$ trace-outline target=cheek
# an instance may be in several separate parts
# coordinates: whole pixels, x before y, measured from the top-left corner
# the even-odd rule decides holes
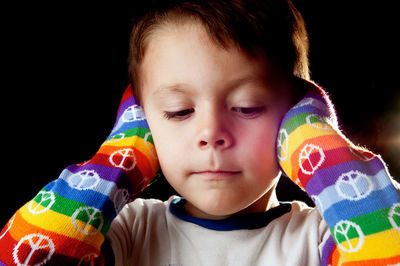
[[[184,158],[184,150],[185,150],[183,146],[184,140],[179,138],[176,131],[169,129],[163,125],[163,121],[160,119],[153,119],[150,115],[147,119],[153,138],[159,162],[165,176],[176,176],[179,170]]]
[[[262,126],[265,125],[271,125],[268,121],[266,122],[261,122],[255,127],[253,127],[253,130],[247,132],[243,132],[238,136],[241,140],[242,160],[252,171],[257,172],[257,175],[275,175],[279,172],[278,162],[275,153],[276,126]]]

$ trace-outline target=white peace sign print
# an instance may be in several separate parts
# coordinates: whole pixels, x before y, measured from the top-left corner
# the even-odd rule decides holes
[[[40,214],[45,212],[51,208],[51,207],[55,202],[55,196],[53,192],[40,191],[38,194],[35,198],[35,199],[30,202],[28,208],[30,212],[34,215]],[[35,207],[33,207],[33,202],[37,203]],[[36,202],[35,200],[36,199],[40,202]]]
[[[7,233],[11,228],[13,224],[16,214],[14,214],[7,224],[8,225],[4,228],[2,229],[5,229],[3,233],[0,237],[1,240]]]
[[[117,213],[122,209],[124,205],[128,202],[129,198],[129,193],[127,189],[119,189],[115,194],[113,199],[114,203],[114,207]]]
[[[314,99],[312,98],[305,98],[302,100],[292,108],[294,109],[299,108],[305,106],[314,104],[313,103]]]
[[[126,109],[122,115],[122,121],[125,122],[131,122],[145,120],[145,116],[144,113],[142,109],[139,105],[132,105]]]
[[[155,159],[157,159],[157,158],[156,149],[155,151],[154,146],[150,146],[148,139],[151,135],[152,136],[151,132],[147,132],[144,137],[145,144],[152,157]]]
[[[47,236],[38,233],[36,234],[32,234],[24,236],[13,249],[13,256],[14,262],[18,265],[42,265],[49,261],[55,251],[55,247],[53,241]],[[29,247],[29,252],[25,252],[28,245]],[[39,253],[39,256],[36,254]]]
[[[392,207],[389,213],[388,218],[390,222],[394,229],[395,229],[398,231],[400,231],[400,203],[395,203]]]
[[[358,251],[362,246],[364,242],[364,235],[362,231],[360,226],[350,221],[339,221],[334,228],[334,236],[339,247],[343,250],[350,253]]]
[[[132,170],[136,165],[136,157],[134,153],[134,149],[127,148],[125,149],[117,150],[110,155],[109,160],[112,165],[118,168],[124,169],[126,171]]]
[[[93,235],[100,231],[102,229],[103,223],[103,217],[101,211],[93,207],[80,207],[75,211],[71,217],[72,223],[76,230],[83,233],[87,235]],[[90,228],[95,228],[93,229]]]
[[[277,141],[278,157],[278,158],[281,162],[286,160],[288,155],[288,140],[289,142],[288,135],[286,129],[281,129],[279,132]]]
[[[325,130],[329,130],[330,128],[327,123],[325,123],[321,117],[319,115],[315,114],[311,114],[306,117],[306,123],[311,126],[315,128]]]
[[[125,134],[124,133],[120,133],[118,134],[117,134],[113,136],[108,140],[105,142],[109,143],[112,143],[120,141],[125,138]]]
[[[303,147],[303,148],[300,153],[299,160],[299,166],[301,170],[304,174],[310,175],[314,174],[317,169],[321,166],[325,159],[325,155],[321,147],[318,146],[313,144],[308,144]]]
[[[351,170],[351,171],[345,173],[340,176],[337,181],[335,186],[336,190],[340,196],[346,199],[356,201],[364,198],[368,196],[371,192],[373,188],[372,183],[366,175],[358,171]]]
[[[349,149],[353,155],[354,155],[359,159],[366,162],[373,160],[375,157],[375,155],[367,151],[361,149],[357,149],[350,146],[349,145]]]
[[[92,170],[82,170],[68,177],[67,181],[70,187],[75,188],[73,189],[83,190],[92,189],[90,188],[96,187],[100,180],[100,178],[96,171]]]
[[[94,253],[91,253],[86,255],[81,258],[78,264],[78,266],[81,265],[88,265],[90,262],[90,265],[94,265],[94,261],[97,257],[98,259],[98,255]]]

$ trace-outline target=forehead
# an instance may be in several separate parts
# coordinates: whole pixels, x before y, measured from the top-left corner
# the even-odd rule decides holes
[[[266,57],[260,54],[257,56],[250,56],[235,45],[230,45],[224,47],[210,37],[208,33],[200,23],[192,22],[188,22],[179,25],[167,24],[161,26],[152,32],[147,44],[144,57],[140,66],[139,73],[140,86],[143,96],[149,93],[160,92],[162,88],[170,88],[175,91],[179,91],[187,87],[203,88],[218,87],[231,87],[243,83],[262,83],[271,85],[277,78],[276,68],[268,61]]]

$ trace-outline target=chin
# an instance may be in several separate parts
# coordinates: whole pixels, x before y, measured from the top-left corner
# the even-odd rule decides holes
[[[223,219],[231,216],[239,212],[240,212],[248,207],[245,203],[242,198],[234,198],[230,197],[214,196],[208,195],[208,196],[196,199],[186,199],[190,202],[192,209],[188,210],[190,215],[197,216],[203,216],[198,218],[220,219]]]

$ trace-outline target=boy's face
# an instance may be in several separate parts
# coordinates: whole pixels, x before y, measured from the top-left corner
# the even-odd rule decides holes
[[[280,174],[275,155],[275,140],[280,121],[290,106],[289,88],[273,70],[267,60],[250,58],[233,46],[225,50],[211,40],[202,26],[194,22],[157,29],[150,38],[140,70],[140,87],[142,95],[142,104],[152,133],[161,167],[167,179],[177,192],[187,199],[186,211],[195,216],[218,219],[240,212],[257,212],[266,210],[269,197]]]

